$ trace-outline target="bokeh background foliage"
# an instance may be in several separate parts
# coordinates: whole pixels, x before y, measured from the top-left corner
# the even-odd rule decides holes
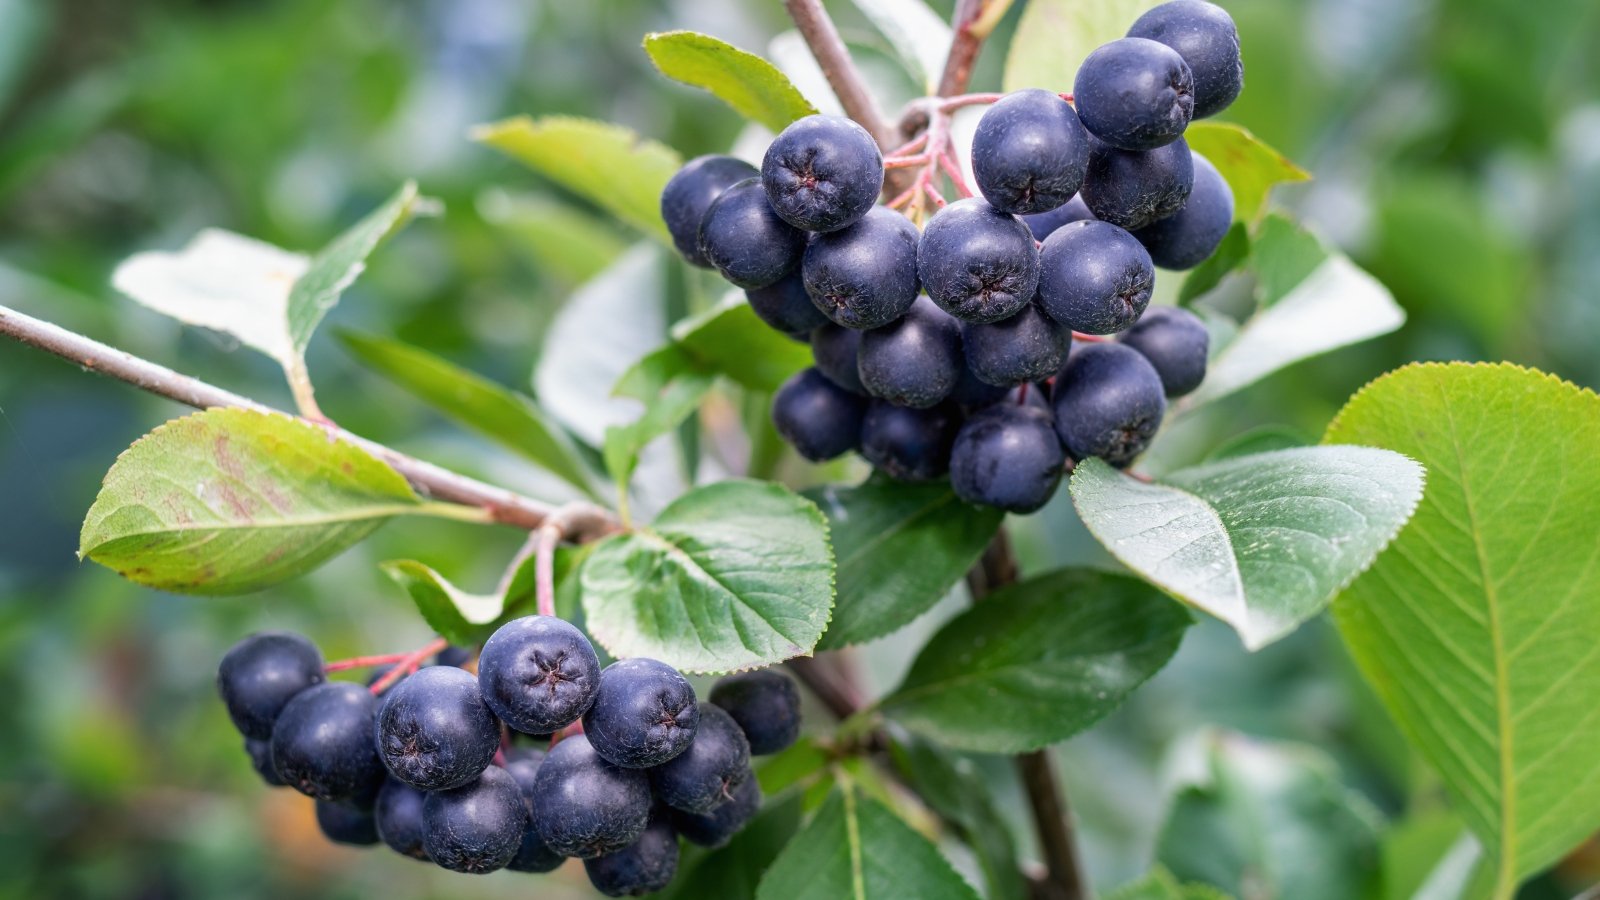
[[[331,317],[328,329],[399,338],[508,385],[527,386],[538,348],[576,345],[546,338],[563,303],[602,270],[657,292],[662,317],[584,341],[626,363],[655,346],[704,291],[645,250],[623,255],[635,236],[605,213],[465,137],[471,126],[517,113],[577,115],[621,123],[686,156],[727,149],[744,125],[716,99],[662,79],[638,43],[645,31],[701,30],[783,62],[797,52],[778,3],[761,0],[282,0],[264,3],[190,0],[0,0],[0,293],[4,302],[284,407],[290,399],[274,364],[206,331],[185,328],[114,296],[108,281],[117,262],[138,250],[178,248],[204,226],[221,226],[287,247],[314,250],[413,177],[448,210],[398,234]],[[401,520],[315,574],[246,598],[205,602],[143,590],[73,558],[81,518],[116,453],[177,408],[11,346],[0,361],[0,735],[0,897],[458,896],[462,882],[387,855],[336,850],[320,838],[305,799],[263,789],[245,763],[210,684],[216,656],[243,632],[271,626],[312,633],[332,657],[416,646],[426,629],[375,562],[414,555],[468,587],[488,585],[517,536],[422,520]],[[1216,403],[1165,438],[1164,457],[1195,462],[1252,427],[1310,442],[1355,389],[1381,372],[1417,359],[1511,359],[1595,387],[1600,369],[1600,7],[1586,0],[1436,0],[1235,0],[1249,88],[1228,114],[1317,176],[1273,197],[1387,283],[1409,316],[1398,333],[1299,365]],[[1207,862],[1183,858],[1185,828],[1213,836],[1282,807],[1322,825],[1299,844],[1383,883],[1308,881],[1331,896],[1402,896],[1460,835],[1437,781],[1415,762],[1322,619],[1252,656],[1217,622],[1193,627],[1173,663],[1098,728],[1057,748],[1096,882],[1106,888],[1139,876],[1153,856],[1191,874]],[[325,409],[350,429],[554,500],[577,491],[458,429],[358,363],[349,344],[322,337],[309,348]],[[1064,498],[1018,530],[1019,549],[1033,569],[1102,559]],[[889,104],[920,94],[889,42],[849,3],[830,4]],[[947,603],[867,656],[874,685],[893,686],[924,637],[960,608]],[[1600,851],[1583,850],[1523,890],[1525,897],[1563,897],[1600,875]],[[980,61],[975,88],[998,87],[1020,0]],[[1000,810],[1018,809],[1009,769],[976,757],[959,765],[1000,785]],[[528,883],[509,873],[470,883],[475,896],[525,894]],[[580,872],[541,881],[551,897],[587,895]],[[1263,869],[1292,897],[1296,866],[1264,858]],[[599,377],[580,360],[560,368],[575,382]],[[1376,823],[1410,812],[1380,844]]]

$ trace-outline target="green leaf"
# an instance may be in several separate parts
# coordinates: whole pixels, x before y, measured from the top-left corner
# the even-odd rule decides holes
[[[802,736],[797,742],[779,753],[765,758],[758,763],[756,774],[764,794],[775,795],[826,770],[834,761],[830,749],[820,748],[813,739]]]
[[[450,417],[517,452],[593,498],[598,497],[575,443],[560,426],[550,421],[533,400],[423,350],[398,341],[343,331],[338,337],[359,360]]]
[[[410,559],[386,562],[379,567],[408,594],[425,621],[434,632],[454,644],[468,646],[482,644],[498,627],[510,619],[535,613],[535,558],[530,554],[522,561],[509,580],[495,592],[482,594],[463,591],[427,565]],[[553,562],[553,579],[559,591],[577,580],[569,577],[589,555],[590,545],[579,547],[558,547]]]
[[[643,415],[633,423],[611,426],[606,429],[604,445],[604,458],[608,470],[619,485],[626,485],[631,478],[642,450],[655,439],[671,432],[696,412],[700,404],[714,383],[714,376],[693,368],[684,368],[667,379],[654,394],[633,395],[647,403]]]
[[[839,784],[810,823],[786,847],[769,868],[756,895],[757,900],[887,900],[903,898],[922,900],[978,900],[978,895],[947,862],[935,846],[896,817],[892,812],[848,783]]]
[[[670,246],[670,236],[659,214],[659,197],[666,183],[683,163],[678,154],[662,144],[641,138],[628,128],[592,120],[560,116],[534,118],[520,116],[476,128],[472,138],[504,152],[558,184]]]
[[[1227,900],[1228,895],[1213,887],[1202,884],[1182,884],[1164,867],[1158,866],[1139,880],[1122,886],[1106,896],[1104,900]]]
[[[823,486],[806,493],[828,517],[838,566],[834,617],[819,647],[831,650],[860,643],[894,632],[927,611],[951,590],[977,560],[997,531],[1004,514],[990,508],[971,508],[957,499],[947,484],[910,485],[872,477],[858,487]]]
[[[1230,458],[1304,447],[1315,442],[1297,429],[1284,425],[1263,425],[1246,431],[1222,442],[1208,453],[1205,462],[1212,462]]]
[[[1344,787],[1331,760],[1308,746],[1262,744],[1239,735],[1219,734],[1207,740],[1205,770],[1199,783],[1180,791],[1158,841],[1157,860],[1181,880],[1207,882],[1236,896],[1271,900],[1346,900],[1369,895],[1380,877],[1377,814],[1363,798]]]
[[[952,748],[981,752],[1022,753],[1064,740],[1108,714],[1171,658],[1191,620],[1184,610],[1144,582],[1124,575],[1077,569],[1055,571],[1003,589],[945,625],[921,650],[901,686],[880,704],[885,713],[919,734]]]
[[[1251,244],[1248,229],[1244,223],[1237,222],[1232,225],[1215,252],[1187,275],[1182,283],[1177,300],[1179,305],[1185,305],[1215,288],[1228,275],[1239,269],[1249,258]]]
[[[833,598],[833,563],[825,519],[812,503],[776,484],[731,480],[691,490],[666,508],[650,528],[615,536],[599,544],[582,572],[583,604],[591,634],[616,657],[648,656],[691,672],[723,672],[759,667],[810,652],[826,627]]]
[[[709,91],[743,116],[777,133],[797,119],[817,112],[786,76],[767,60],[708,35],[689,31],[646,34],[643,47],[659,70],[670,78]]]
[[[1274,185],[1311,180],[1311,175],[1262,141],[1246,129],[1236,124],[1206,120],[1192,123],[1184,132],[1184,137],[1192,150],[1203,156],[1217,168],[1232,189],[1235,202],[1235,220],[1243,222],[1259,220],[1266,209],[1269,193]]]
[[[1138,16],[1157,5],[1160,0],[1027,0],[1005,61],[1002,89],[1007,92],[1028,88],[1042,88],[1058,92],[1070,92],[1078,69],[1085,58],[1100,45],[1123,37]]]
[[[957,757],[928,742],[910,738],[893,741],[890,748],[896,766],[925,803],[958,828],[962,840],[972,848],[984,875],[987,900],[1025,900],[1029,895],[1029,888],[1017,865],[1015,843],[1010,827],[993,802],[993,787],[969,760]]]
[[[1326,441],[1362,441],[1412,455],[1430,468],[1428,488],[1416,515],[1388,552],[1335,605],[1336,624],[1360,667],[1412,744],[1442,776],[1455,805],[1497,866],[1494,896],[1510,897],[1519,881],[1557,861],[1600,825],[1600,772],[1593,750],[1600,742],[1600,710],[1592,700],[1600,689],[1600,603],[1600,545],[1593,533],[1600,506],[1600,471],[1593,459],[1600,442],[1600,397],[1551,376],[1511,365],[1413,365],[1380,378],[1353,397],[1329,428]]]
[[[678,322],[671,330],[672,338],[705,368],[728,377],[746,388],[767,393],[775,392],[788,378],[813,363],[809,346],[779,333],[759,319],[741,293],[735,293],[717,306],[699,315]]]
[[[573,284],[582,283],[600,274],[625,251],[627,243],[612,223],[566,202],[535,195],[513,195],[491,190],[480,197],[477,206],[486,221],[517,238],[516,244],[541,271],[551,272]]]
[[[1469,884],[1482,855],[1480,845],[1457,817],[1441,808],[1420,813],[1413,813],[1387,830],[1382,838],[1382,890],[1376,894],[1384,900],[1465,900],[1470,897]]]
[[[307,572],[366,537],[392,516],[421,511],[423,505],[403,478],[380,460],[348,442],[331,440],[326,431],[286,416],[232,408],[216,408],[165,423],[130,446],[112,466],[82,528],[79,553],[143,585],[180,593],[221,595],[251,592]]]
[[[1232,458],[1175,473],[1149,484],[1117,471],[1096,458],[1079,463],[1069,484],[1075,506],[1088,529],[1120,561],[1162,589],[1231,625],[1248,649],[1256,650],[1285,636],[1322,609],[1372,561],[1402,527],[1423,494],[1423,467],[1399,454],[1367,447],[1344,446],[1291,449]]]
[[[854,0],[854,4],[888,40],[895,53],[925,92],[930,95],[935,94],[952,41],[951,27],[922,0]]]
[[[700,855],[698,859],[678,873],[663,900],[748,900],[755,897],[761,878],[800,827],[802,812],[802,797],[797,793],[778,800],[770,800],[758,815],[723,847]]]

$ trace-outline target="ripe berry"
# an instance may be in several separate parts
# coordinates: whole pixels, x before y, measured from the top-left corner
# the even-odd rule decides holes
[[[386,775],[374,745],[373,734],[376,700],[364,686],[350,682],[327,682],[308,689],[295,696],[282,711],[273,730],[270,750],[277,774],[287,784],[316,799],[370,801]]]
[[[1174,0],[1151,9],[1134,22],[1127,36],[1151,39],[1171,47],[1182,57],[1194,74],[1194,119],[1211,116],[1230,105],[1243,89],[1243,67],[1237,30],[1230,15],[1219,6],[1202,0]]]
[[[1063,475],[1065,456],[1048,412],[1033,405],[997,404],[974,414],[961,428],[954,445],[951,461],[951,484],[956,494],[965,501],[1018,513],[1032,513],[1045,505],[1055,493]]]
[[[903,317],[891,323],[863,333],[858,354],[858,370],[862,384],[871,395],[901,406],[928,408],[940,402],[950,394],[959,378],[962,360],[960,323],[925,298],[918,298]]]
[[[960,422],[957,410],[946,403],[924,410],[898,406],[882,401],[873,401],[863,421],[861,454],[878,470],[899,481],[916,482],[930,481],[942,477],[948,470],[950,449]]]
[[[753,312],[768,325],[778,331],[803,341],[811,331],[828,320],[814,305],[798,272],[794,272],[773,284],[765,287],[746,291],[746,297]]]
[[[427,792],[455,788],[471,781],[491,763],[499,747],[500,724],[484,702],[477,678],[463,669],[435,665],[418,671],[391,688],[380,707],[376,724],[376,737],[380,755],[392,776]]]
[[[593,702],[599,683],[600,664],[592,645],[579,629],[558,618],[547,616],[527,616],[504,624],[487,640],[480,655],[478,680],[483,698],[493,713],[519,732],[534,734],[554,732],[578,719]]]
[[[773,284],[797,269],[807,235],[779,218],[768,203],[759,178],[750,178],[731,186],[712,202],[701,223],[699,234],[699,251],[728,281],[743,289],[755,289]]]
[[[1048,378],[1060,369],[1071,339],[1070,332],[1040,311],[1037,304],[1029,304],[1011,318],[990,324],[965,323],[961,328],[966,364],[978,379],[994,385],[1009,387]]]
[[[772,407],[772,419],[777,432],[805,458],[817,462],[837,457],[857,447],[867,400],[840,388],[814,368],[796,374],[783,384],[774,396]]]
[[[839,325],[856,329],[874,328],[900,317],[916,298],[919,288],[916,265],[919,233],[910,220],[885,207],[875,206],[859,221],[843,229],[814,237],[805,250],[801,269],[806,290],[817,309]]]
[[[395,852],[414,859],[428,861],[429,857],[424,847],[424,832],[423,805],[427,794],[397,779],[388,778],[378,793],[374,809],[374,817],[377,833],[381,840]]]
[[[1192,117],[1194,106],[1194,76],[1181,56],[1169,46],[1142,38],[1122,38],[1103,45],[1086,57],[1075,78],[1073,93],[1079,117],[1088,131],[1101,140],[1126,150],[1149,150],[1172,142],[1182,135]]]
[[[671,820],[678,833],[691,842],[703,846],[712,848],[724,846],[760,809],[762,797],[758,779],[752,774],[734,789],[733,798],[706,815],[700,815],[675,811],[670,812]]]
[[[1068,203],[1051,211],[1021,217],[1032,232],[1036,241],[1043,241],[1059,227],[1074,221],[1091,220],[1095,218],[1083,199],[1081,189],[1080,193],[1072,198]]]
[[[329,840],[338,843],[357,846],[375,845],[379,840],[374,821],[374,813],[369,809],[363,809],[342,801],[319,800],[315,801],[315,814],[320,829]]]
[[[945,311],[966,321],[989,322],[1009,317],[1029,301],[1036,291],[1039,274],[1039,256],[1031,231],[1019,218],[999,211],[980,198],[968,198],[950,204],[933,216],[924,230],[918,253],[918,271],[927,294]]]
[[[538,770],[546,754],[538,750],[521,750],[508,757],[505,768],[517,783],[529,817],[517,852],[507,867],[514,871],[536,873],[552,871],[560,866],[565,858],[550,848],[539,834],[532,818],[536,803],[536,782]]]
[[[1057,433],[1070,456],[1080,460],[1094,455],[1119,468],[1128,466],[1147,446],[1159,427],[1166,408],[1160,377],[1148,361],[1134,349],[1117,343],[1101,342],[1074,347],[1055,384],[1053,401]]]
[[[799,736],[801,720],[799,693],[793,681],[777,671],[764,669],[727,676],[718,680],[710,693],[710,702],[725,711],[737,724],[747,739],[751,755],[764,755],[778,752],[793,744]]]
[[[1221,243],[1231,225],[1234,209],[1234,201],[1231,189],[1213,165],[1200,154],[1192,154],[1195,173],[1195,185],[1186,203],[1177,213],[1137,231],[1133,235],[1148,251],[1155,264],[1167,269],[1180,270],[1192,268],[1209,257]]]
[[[1201,320],[1189,311],[1172,307],[1155,307],[1148,310],[1137,324],[1119,337],[1120,342],[1135,349],[1148,360],[1158,373],[1167,398],[1179,397],[1191,392],[1201,384],[1206,373],[1209,344],[1209,334]]]
[[[661,213],[678,252],[693,265],[709,268],[712,264],[699,249],[699,229],[706,212],[714,200],[728,188],[740,181],[759,176],[758,169],[746,162],[729,156],[707,155],[690,160],[669,180],[661,195],[660,203]]]
[[[438,652],[433,659],[434,665],[464,668],[468,665],[472,658],[472,652],[469,648],[451,645]]]
[[[267,785],[275,787],[286,786],[286,782],[279,777],[272,762],[270,740],[263,740],[252,738],[246,738],[244,742],[246,752],[250,756],[253,768]]]
[[[1095,335],[1115,333],[1132,325],[1148,305],[1154,284],[1154,269],[1148,251],[1126,231],[1110,224],[1097,221],[1083,221],[1064,226],[1053,233],[1043,246],[1039,302],[1044,312],[1068,329]]]
[[[832,232],[854,223],[867,213],[881,192],[884,173],[880,151],[870,134],[863,127],[844,117],[811,115],[791,123],[770,143],[762,163],[761,180],[768,199],[776,213],[794,227],[814,232]]]
[[[1009,93],[984,111],[972,141],[972,167],[980,190],[986,200],[999,211],[1020,215],[1035,214],[1058,208],[1069,201],[1082,184],[1088,159],[1089,137],[1071,106],[1054,93],[1043,89],[1027,89]]]
[[[867,392],[861,383],[858,368],[858,353],[862,331],[841,327],[830,322],[820,326],[812,332],[810,339],[816,368],[835,384],[854,394],[865,396]]]
[[[1172,143],[1149,151],[1126,151],[1098,141],[1090,156],[1088,177],[1082,191],[1084,201],[1095,217],[1125,229],[1136,229],[1176,213],[1188,198],[1194,183],[1194,168],[1187,142],[1181,138]]]
[[[269,632],[250,635],[232,647],[220,661],[217,679],[218,690],[235,726],[245,737],[263,740],[270,738],[276,718],[290,699],[302,691],[324,681],[323,659],[317,647],[303,636],[287,633]]]
[[[961,374],[956,386],[949,398],[950,402],[969,412],[1003,400],[1009,392],[1007,388],[986,383],[972,373],[970,365],[963,365]]]
[[[427,794],[423,804],[424,850],[436,864],[452,871],[473,874],[483,874],[503,868],[511,861],[520,845],[528,814],[516,782],[508,772],[498,767],[489,767],[474,780],[463,786]]]
[[[702,814],[709,812],[732,796],[731,791],[749,772],[751,749],[747,739],[737,723],[721,707],[701,702],[695,738],[684,752],[668,762],[649,770],[653,791],[660,801],[677,809]]]
[[[581,734],[562,739],[540,763],[535,779],[533,821],[539,835],[553,851],[568,857],[591,858],[620,850],[635,841],[646,826],[652,804],[648,778],[642,770],[617,768],[599,756],[586,736]]]
[[[646,768],[662,764],[682,753],[693,739],[699,718],[694,689],[677,670],[664,663],[649,658],[634,658],[613,663],[601,673],[599,692],[594,704],[583,718],[584,732],[597,753],[612,764],[627,768]]]
[[[665,889],[676,873],[679,856],[677,835],[666,813],[659,810],[636,841],[623,849],[601,856],[584,860],[584,867],[593,886],[604,895],[611,897],[641,896]]]

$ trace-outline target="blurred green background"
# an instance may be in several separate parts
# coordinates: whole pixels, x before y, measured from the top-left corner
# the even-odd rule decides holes
[[[280,406],[289,400],[274,364],[212,333],[184,328],[115,296],[107,283],[115,263],[139,249],[173,249],[213,224],[303,251],[317,247],[412,176],[448,207],[383,248],[329,325],[400,337],[524,389],[543,332],[563,300],[634,238],[465,136],[470,125],[518,112],[574,114],[622,122],[689,155],[727,149],[743,126],[715,100],[659,78],[638,46],[644,31],[695,28],[760,52],[786,27],[778,0],[0,0],[0,301]],[[401,521],[314,575],[255,596],[211,601],[146,592],[74,557],[77,527],[116,453],[179,408],[8,343],[0,350],[0,897],[513,896],[588,896],[580,868],[537,881],[507,873],[467,882],[384,853],[337,850],[320,839],[305,799],[259,785],[212,690],[215,659],[245,632],[268,627],[304,630],[332,657],[407,649],[426,640],[425,628],[372,563],[405,555],[423,559],[468,587],[489,583],[517,537],[449,524]],[[1581,0],[1226,0],[1243,33],[1248,90],[1224,118],[1243,123],[1317,176],[1275,197],[1388,283],[1411,318],[1398,334],[1300,365],[1219,404],[1185,440],[1198,453],[1254,425],[1282,425],[1314,438],[1353,390],[1387,369],[1418,359],[1511,359],[1595,387],[1600,375],[1600,4]],[[1322,747],[1377,818],[1439,802],[1355,677],[1325,622],[1252,656],[1222,627],[1197,627],[1172,666],[1099,729],[1059,749],[1097,883],[1110,886],[1142,871],[1167,804],[1173,760],[1206,724]],[[552,485],[359,369],[326,330],[310,351],[324,409],[348,428],[545,497]],[[1023,526],[1019,540],[1033,568],[1095,555],[1061,502]],[[888,68],[884,43],[846,0],[829,3],[873,74]],[[1527,897],[1566,896],[1600,872],[1600,861],[1578,859],[1524,890]],[[930,620],[868,652],[877,682],[892,678]],[[982,58],[974,89],[993,89],[1020,0]],[[1000,791],[1015,790],[1004,767],[994,767]]]

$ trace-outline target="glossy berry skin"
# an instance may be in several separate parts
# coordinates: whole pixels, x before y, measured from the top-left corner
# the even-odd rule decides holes
[[[217,678],[218,690],[235,726],[245,737],[263,740],[270,738],[275,720],[290,699],[305,689],[324,682],[323,658],[316,646],[303,636],[278,631],[250,635],[231,648],[220,661]]]
[[[860,429],[868,400],[836,385],[814,368],[795,374],[779,388],[772,402],[772,419],[777,432],[804,458],[816,462],[835,458],[854,449],[858,445]]]
[[[1173,48],[1186,62],[1193,74],[1195,99],[1193,118],[1198,119],[1213,115],[1230,105],[1243,89],[1243,67],[1237,30],[1231,16],[1219,6],[1203,0],[1174,0],[1151,9],[1134,22],[1127,36],[1151,39]]]
[[[433,665],[448,666],[459,668],[465,668],[470,662],[472,658],[472,652],[469,648],[451,645],[446,647],[434,656]]]
[[[1094,455],[1119,468],[1127,467],[1147,446],[1159,428],[1166,406],[1161,380],[1153,366],[1139,352],[1118,343],[1100,342],[1075,347],[1055,384],[1053,400],[1056,432],[1070,457],[1080,460]]]
[[[759,176],[759,171],[747,162],[729,156],[707,155],[690,160],[667,182],[660,199],[661,213],[677,250],[690,264],[709,269],[712,264],[701,251],[699,244],[699,228],[706,212],[714,200],[728,188],[743,180]]]
[[[861,334],[859,330],[844,328],[830,322],[820,326],[811,333],[810,339],[815,367],[833,383],[852,393],[865,396],[867,392],[860,380],[858,368],[858,357]]]
[[[1112,334],[1130,327],[1147,308],[1154,285],[1154,269],[1150,255],[1131,234],[1113,225],[1095,220],[1064,225],[1047,239],[1041,251],[1042,267],[1038,302],[1045,313],[1066,328],[1092,335]]]
[[[1028,226],[1036,241],[1043,241],[1059,227],[1074,221],[1091,220],[1095,218],[1083,199],[1081,192],[1062,206],[1047,212],[1021,217]]]
[[[761,169],[761,179],[768,201],[780,217],[794,227],[813,232],[833,232],[860,220],[874,204],[882,189],[884,174],[880,150],[867,130],[846,117],[813,115],[792,122],[768,146]]]
[[[380,756],[392,776],[427,792],[459,787],[473,780],[491,763],[500,745],[500,723],[485,704],[476,677],[462,669],[446,666],[433,666],[419,670],[394,686],[387,694],[378,710],[375,733]]]
[[[386,773],[374,747],[373,732],[377,701],[364,686],[349,682],[326,682],[299,693],[286,706],[275,724],[271,742],[271,754],[278,777],[290,786],[316,799],[367,802],[374,796]]]
[[[1194,114],[1194,79],[1189,67],[1175,50],[1158,42],[1141,38],[1124,38],[1104,44],[1087,57],[1076,75],[1073,92],[1077,110],[1085,128],[1100,140],[1126,150],[1149,150],[1172,142],[1181,136]]]
[[[666,813],[658,811],[636,841],[623,849],[601,856],[584,860],[584,867],[592,885],[601,893],[609,897],[630,897],[654,893],[666,887],[676,874],[679,858],[677,835]]]
[[[805,249],[801,269],[806,290],[817,310],[839,325],[857,329],[875,328],[899,318],[911,305],[918,295],[917,259],[919,232],[909,219],[885,207],[875,206],[859,221],[843,229],[814,237]]]
[[[1018,218],[994,208],[981,198],[968,198],[947,205],[928,222],[919,245],[918,271],[926,292],[941,309],[965,321],[994,322],[1012,315],[1032,298],[1038,284],[1039,256],[1030,229]]]
[[[594,705],[584,717],[584,732],[599,755],[615,766],[639,769],[660,765],[682,753],[694,738],[699,717],[694,689],[677,670],[664,663],[649,658],[634,658],[615,662],[602,672],[600,690]]]
[[[1158,373],[1167,398],[1183,396],[1198,388],[1205,377],[1209,346],[1209,334],[1199,318],[1187,310],[1171,307],[1155,307],[1148,310],[1137,324],[1119,337],[1120,342],[1135,349],[1148,360]]]
[[[480,655],[478,680],[483,699],[492,712],[515,730],[531,734],[551,733],[577,720],[592,704],[599,685],[600,665],[592,645],[579,629],[556,617],[529,615],[504,624],[487,640]]]
[[[870,395],[898,405],[922,409],[938,404],[950,394],[959,378],[962,360],[960,323],[924,297],[918,299],[903,317],[889,324],[863,333],[858,354],[858,371],[862,384]]]
[[[1202,156],[1194,153],[1195,185],[1186,203],[1176,214],[1139,230],[1133,234],[1147,249],[1155,264],[1167,269],[1180,270],[1192,268],[1212,255],[1225,237],[1233,219],[1234,200],[1231,190],[1214,166]]]
[[[764,755],[776,753],[789,747],[798,739],[801,723],[800,696],[794,682],[782,673],[767,668],[723,677],[716,682],[710,694],[710,702],[725,711],[744,733],[752,755]]]
[[[1049,412],[1030,404],[998,404],[975,413],[961,428],[954,445],[951,462],[951,483],[956,495],[966,502],[1003,509],[1015,513],[1027,514],[1042,508],[1055,493],[1063,476],[1065,457]]]
[[[536,783],[538,770],[545,756],[545,752],[538,750],[519,750],[508,756],[504,767],[517,783],[529,816],[518,850],[506,868],[520,872],[539,873],[552,871],[562,864],[566,858],[550,848],[539,834],[533,823],[533,812],[536,806]]]
[[[342,801],[319,800],[315,801],[315,814],[320,830],[332,842],[356,846],[365,846],[377,844],[379,840],[375,825],[373,812],[369,809],[363,809]]]
[[[973,374],[970,366],[964,365],[956,386],[948,399],[965,411],[976,410],[1003,400],[1008,392],[1007,388],[986,383]]]
[[[804,341],[810,332],[828,320],[813,303],[798,272],[793,272],[777,282],[766,287],[745,291],[751,310],[765,323],[776,330]]]
[[[756,815],[761,806],[762,798],[758,780],[753,773],[734,789],[733,798],[705,816],[671,810],[671,820],[678,833],[691,842],[706,847],[714,848],[723,846]]]
[[[617,768],[600,757],[584,734],[566,737],[551,750],[539,766],[535,779],[533,820],[536,830],[548,847],[561,855],[586,859],[618,851],[635,841],[646,826],[652,805],[648,777],[642,770]]]
[[[960,424],[958,410],[945,403],[928,409],[916,409],[898,406],[882,401],[875,401],[870,406],[863,422],[861,454],[878,470],[899,481],[922,482],[935,480],[947,474],[951,447]]]
[[[1071,339],[1070,332],[1042,312],[1036,304],[1030,304],[1008,319],[988,324],[966,323],[961,327],[966,365],[977,378],[990,384],[1007,388],[1048,378],[1061,368]]]
[[[429,858],[424,846],[424,832],[423,805],[427,794],[395,778],[388,778],[378,793],[374,809],[374,818],[378,836],[386,845],[399,854],[427,862]]]
[[[279,777],[272,762],[270,741],[251,738],[246,738],[244,742],[245,749],[251,760],[253,768],[266,784],[273,787],[287,786],[285,782]]]
[[[423,802],[424,850],[436,864],[448,870],[470,874],[483,874],[503,868],[511,861],[520,845],[528,814],[516,782],[503,768],[490,767],[465,786],[427,794]]]
[[[759,178],[750,178],[731,186],[712,202],[701,223],[699,234],[699,251],[726,280],[746,290],[770,286],[797,269],[807,235],[779,218],[768,203]]]
[[[1174,214],[1184,205],[1194,185],[1194,167],[1187,142],[1181,138],[1173,143],[1148,151],[1125,151],[1098,141],[1090,156],[1089,175],[1081,194],[1087,206],[1096,218],[1129,230],[1136,229]]]
[[[747,739],[737,723],[721,708],[709,703],[700,703],[700,718],[695,737],[685,751],[666,763],[648,770],[655,797],[675,809],[701,814],[709,812],[731,797],[732,788],[749,773],[751,750]]]
[[[1043,89],[1024,89],[1006,95],[983,112],[972,141],[972,167],[979,189],[986,200],[999,211],[1020,215],[1043,213],[1066,204],[1083,184],[1091,141],[1072,107],[1057,94]]]

